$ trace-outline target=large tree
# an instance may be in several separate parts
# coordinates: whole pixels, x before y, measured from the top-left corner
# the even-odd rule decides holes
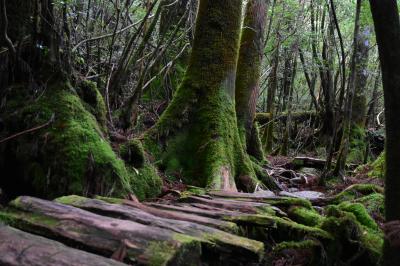
[[[399,105],[400,99],[400,30],[399,13],[396,0],[370,0],[379,52],[382,74],[382,78],[384,94],[386,125],[386,162],[385,185],[385,204],[386,222],[400,221],[400,149],[400,109]],[[386,241],[384,251],[384,265],[398,265],[400,258],[400,248],[395,246],[393,242]]]
[[[239,135],[235,107],[235,85],[241,25],[242,0],[201,0],[199,6],[193,48],[188,68],[181,86],[177,90],[171,103],[163,114],[158,122],[146,135],[146,145],[153,155],[162,160],[162,167],[166,168],[167,172],[181,173],[188,183],[211,188],[235,191],[238,189],[247,190],[253,189],[256,185],[256,180],[251,161],[245,151]]]

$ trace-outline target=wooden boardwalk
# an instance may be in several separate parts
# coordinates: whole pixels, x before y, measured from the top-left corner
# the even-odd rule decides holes
[[[0,211],[0,220],[7,224],[0,225],[0,265],[122,265],[126,264],[137,265],[259,265],[264,264],[267,252],[272,250],[271,235],[278,236],[281,230],[291,222],[287,212],[293,203],[309,208],[309,201],[281,196],[276,196],[272,193],[254,194],[216,192],[200,196],[189,196],[170,201],[142,203],[126,200],[104,198],[92,199],[75,196],[64,197],[50,201],[24,196],[12,201],[6,209]],[[329,238],[329,234],[323,231],[319,232],[314,229],[312,234],[320,239]],[[304,238],[309,232],[304,229],[296,231],[297,238]]]

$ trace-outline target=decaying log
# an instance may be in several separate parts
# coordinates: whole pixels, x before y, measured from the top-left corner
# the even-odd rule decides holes
[[[164,218],[192,222],[222,230],[228,232],[236,232],[238,229],[235,223],[224,221],[192,214],[181,213],[177,213],[172,211],[158,209],[150,206],[139,203],[137,203],[130,201],[124,201],[123,203],[132,207],[140,209],[152,215]]]
[[[122,246],[126,249],[125,262],[136,264],[175,265],[183,265],[192,264],[197,265],[200,260],[202,240],[163,229],[144,225],[135,222],[102,216],[74,207],[30,197],[20,197],[9,204],[14,209],[0,214],[14,226],[27,231],[57,240],[90,252],[110,257]]]
[[[66,204],[100,214],[116,218],[130,220],[138,223],[170,230],[179,233],[203,239],[207,242],[212,242],[209,246],[208,253],[217,252],[221,257],[226,251],[237,255],[236,260],[240,261],[243,257],[247,262],[252,261],[256,262],[261,260],[264,247],[262,243],[260,242],[241,237],[210,227],[187,221],[175,220],[158,217],[142,210],[131,206],[118,204],[111,204],[100,200],[74,196],[66,196],[55,201]],[[207,244],[203,247],[207,249]]]
[[[317,114],[315,112],[305,111],[303,112],[291,113],[291,116],[292,122],[299,123],[304,122],[309,119],[315,120],[317,118]],[[271,116],[270,113],[256,113],[255,120],[257,122],[261,125],[263,125],[267,123],[271,120]],[[279,116],[274,117],[274,119],[279,121],[284,122],[287,120],[288,115],[286,112],[278,115]]]
[[[317,158],[307,157],[296,157],[291,161],[286,164],[279,166],[283,168],[284,168],[297,170],[304,167],[309,168],[314,168],[319,170],[323,170],[326,163],[326,160]],[[346,164],[347,169],[355,169],[358,165],[354,164]],[[334,160],[332,163],[332,167],[334,167],[336,163]]]
[[[198,196],[189,196],[180,200],[181,202],[192,203],[197,203],[206,205],[227,210],[235,211],[243,213],[252,214],[260,214],[267,213],[273,211],[277,211],[279,210],[267,203],[263,202],[263,198],[244,198],[230,199],[218,198],[218,200],[214,200],[211,198],[202,197]],[[266,199],[276,199],[276,197],[267,197]]]
[[[0,224],[0,265],[17,266],[123,266],[125,264],[106,258],[79,250],[68,247],[58,242],[34,235]]]

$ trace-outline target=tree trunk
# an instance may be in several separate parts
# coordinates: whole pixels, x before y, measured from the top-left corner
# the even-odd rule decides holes
[[[344,171],[347,158],[349,152],[351,127],[351,123],[353,103],[356,85],[356,67],[358,63],[357,58],[358,60],[357,52],[358,54],[358,43],[359,27],[361,6],[362,0],[357,0],[354,32],[353,47],[353,53],[351,63],[351,71],[349,80],[346,103],[344,110],[343,125],[343,131],[339,153],[336,166],[334,173],[336,175],[344,175]]]
[[[146,134],[145,141],[148,150],[157,158],[162,160],[161,167],[165,168],[167,173],[181,175],[187,183],[216,189],[236,191],[238,185],[240,189],[247,190],[255,189],[256,183],[254,170],[241,142],[237,125],[235,106],[235,91],[236,69],[238,56],[242,6],[242,0],[223,0],[219,1],[201,0],[199,6],[194,43],[189,65],[182,83],[178,89],[171,103],[161,117],[157,124]],[[158,146],[157,142],[161,142],[162,147]]]
[[[399,15],[396,0],[370,0],[371,9],[374,21],[375,29],[379,51],[379,55],[381,64],[384,93],[386,128],[386,162],[385,185],[385,213],[387,222],[400,220],[400,186],[400,110],[399,106],[400,98],[400,31]],[[397,265],[400,260],[400,255],[399,248],[394,246],[386,239],[384,251],[384,265]]]
[[[249,141],[251,141],[252,137],[253,122],[255,117],[256,107],[259,91],[259,81],[264,49],[264,40],[266,21],[267,4],[265,0],[252,0],[247,3],[245,16],[243,25],[240,49],[237,69],[236,86],[236,96],[235,94],[237,118],[239,130],[243,143],[248,147],[250,147]]]
[[[352,112],[352,122],[359,126],[363,126],[365,123],[367,110],[366,96],[366,92],[368,76],[368,64],[370,44],[369,40],[371,30],[369,26],[364,26],[358,36],[357,41],[358,42],[357,46],[358,50],[356,54],[357,59],[356,62],[355,91]]]
[[[264,149],[267,154],[272,151],[273,141],[274,122],[275,108],[275,95],[277,90],[278,84],[278,78],[279,58],[280,48],[281,42],[279,32],[279,27],[278,25],[276,40],[277,43],[275,49],[273,56],[272,63],[272,67],[271,72],[269,78],[268,92],[267,99],[267,108],[266,112],[270,114],[270,120],[265,128],[263,139],[264,139],[263,144],[264,142]]]

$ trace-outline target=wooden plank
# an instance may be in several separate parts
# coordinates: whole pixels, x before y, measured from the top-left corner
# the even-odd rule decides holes
[[[183,213],[177,213],[172,211],[164,210],[156,208],[146,205],[140,203],[136,203],[132,201],[124,201],[124,204],[136,208],[140,209],[155,216],[170,219],[192,222],[219,229],[223,231],[235,233],[239,229],[235,223],[206,217],[193,214]]]
[[[261,213],[274,211],[271,205],[266,203],[253,201],[250,199],[242,199],[244,200],[236,199],[226,199],[218,198],[217,200],[213,199],[203,198],[205,197],[192,196],[191,196],[180,199],[181,202],[190,203],[198,203],[219,208],[225,209],[227,210],[240,212],[250,214],[261,214]]]
[[[68,247],[58,242],[24,232],[4,225],[0,224],[0,265],[17,266],[120,266],[127,265],[116,261],[79,250]]]
[[[61,203],[66,204],[93,212],[104,215],[121,219],[125,219],[154,227],[164,228],[172,231],[204,239],[212,244],[207,246],[205,244],[204,248],[210,247],[207,252],[217,252],[221,254],[228,252],[230,254],[235,254],[239,256],[237,260],[246,258],[246,261],[252,261],[257,262],[261,260],[264,248],[263,243],[234,235],[217,229],[192,222],[162,218],[146,212],[141,209],[126,205],[116,204],[111,204],[101,200],[95,199],[91,199],[75,196],[67,196],[55,200]],[[181,213],[175,213],[179,216]]]
[[[270,216],[266,215],[250,214],[231,211],[227,211],[223,209],[213,208],[210,210],[209,206],[201,204],[192,204],[188,205],[184,204],[179,204],[172,205],[151,203],[152,206],[163,209],[178,212],[196,213],[194,214],[221,219],[227,221],[233,222],[240,226],[246,226],[255,227],[260,226],[264,227],[268,226],[275,227],[275,222]]]
[[[197,265],[200,261],[202,240],[168,230],[144,225],[130,221],[117,219],[98,215],[81,209],[49,201],[28,197],[20,197],[10,203],[11,210],[0,213],[0,218],[9,222],[20,229],[61,241],[88,251],[110,257],[119,249],[125,262],[136,264],[151,265],[187,265],[187,263]]]

